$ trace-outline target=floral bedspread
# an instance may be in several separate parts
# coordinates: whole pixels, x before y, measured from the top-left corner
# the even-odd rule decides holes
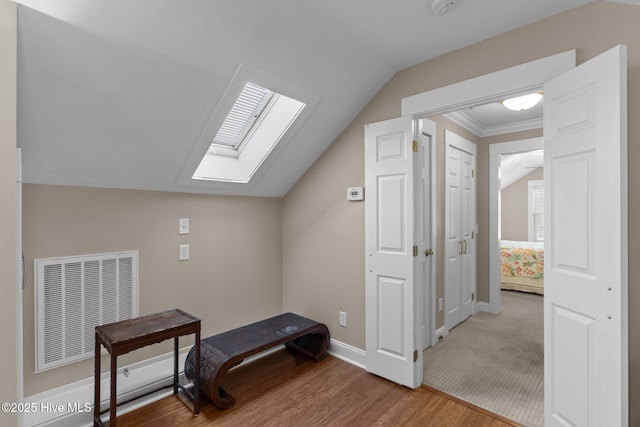
[[[540,279],[544,278],[544,250],[540,249],[521,248],[513,247],[501,247],[501,258],[502,264],[501,273],[503,276],[522,277],[526,277],[534,279]]]

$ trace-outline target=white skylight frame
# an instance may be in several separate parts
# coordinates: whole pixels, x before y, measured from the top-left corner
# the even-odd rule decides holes
[[[244,63],[239,65],[224,92],[215,95],[216,99],[212,112],[193,147],[176,181],[179,186],[189,191],[219,194],[249,194],[256,188],[264,185],[261,179],[264,175],[273,173],[269,171],[285,157],[289,161],[296,156],[295,137],[298,131],[310,118],[321,100],[316,94],[301,86],[299,82],[276,76]],[[271,90],[282,97],[294,99],[302,102],[306,105],[284,133],[277,144],[251,167],[248,158],[257,156],[251,143],[241,147],[237,158],[220,155],[207,155],[211,150],[212,141],[247,82],[251,82]],[[194,174],[206,162],[212,167],[215,162],[219,168],[243,168],[246,172],[242,178],[225,179],[204,176],[203,169]],[[272,195],[281,195],[276,192]]]
[[[263,87],[269,93],[269,98],[265,105],[255,105],[256,115],[245,128],[237,131],[237,141],[229,140],[227,144],[212,142],[192,176],[191,180],[228,182],[235,183],[248,183],[271,152],[284,136],[305,107],[306,103],[280,94]],[[225,116],[229,117],[243,92],[242,90]],[[248,85],[261,86],[250,82],[245,82],[243,89]],[[220,128],[224,126],[225,122],[216,131],[216,136]]]

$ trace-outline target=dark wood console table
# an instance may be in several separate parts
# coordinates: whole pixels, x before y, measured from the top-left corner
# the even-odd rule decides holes
[[[111,362],[110,372],[111,376],[110,391],[110,414],[109,427],[116,427],[116,401],[117,357],[139,348],[169,339],[174,337],[174,364],[173,387],[174,394],[178,394],[178,388],[183,389],[194,401],[194,415],[198,415],[200,408],[199,377],[194,379],[194,390],[193,395],[178,383],[178,336],[195,334],[195,345],[192,350],[196,355],[196,367],[199,371],[200,359],[200,340],[201,320],[179,309],[167,311],[95,327],[95,360],[94,383],[94,426],[103,426],[100,408],[101,345],[103,345],[110,354]]]
[[[201,343],[201,359],[196,347],[192,348],[187,357],[185,364],[185,376],[196,384],[199,376],[200,391],[210,399],[215,406],[221,409],[229,408],[235,404],[235,398],[220,385],[223,376],[233,367],[239,364],[247,357],[283,344],[288,348],[306,355],[318,361],[326,356],[329,344],[329,332],[326,325],[292,313],[287,313],[203,339]]]

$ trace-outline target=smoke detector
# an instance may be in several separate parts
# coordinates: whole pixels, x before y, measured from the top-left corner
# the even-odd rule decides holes
[[[451,11],[456,7],[460,0],[429,0],[430,6],[433,13],[438,15],[442,15],[447,13]]]

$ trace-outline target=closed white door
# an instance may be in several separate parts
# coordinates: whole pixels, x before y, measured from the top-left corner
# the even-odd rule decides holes
[[[422,352],[418,351],[417,332],[422,321],[414,304],[417,300],[416,281],[417,250],[415,229],[416,209],[416,189],[414,173],[416,158],[414,151],[414,123],[411,116],[365,125],[365,229],[366,269],[365,276],[366,322],[366,370],[400,384],[415,388],[422,383]]]
[[[544,86],[545,106],[544,128],[545,148],[545,294],[544,300],[545,334],[545,426],[628,426],[627,225],[627,171],[626,46],[619,46],[550,81]]]
[[[445,325],[447,329],[451,329],[470,316],[473,312],[475,285],[475,145],[447,129],[445,133],[446,155],[445,234],[446,255],[444,300],[445,304]]]

